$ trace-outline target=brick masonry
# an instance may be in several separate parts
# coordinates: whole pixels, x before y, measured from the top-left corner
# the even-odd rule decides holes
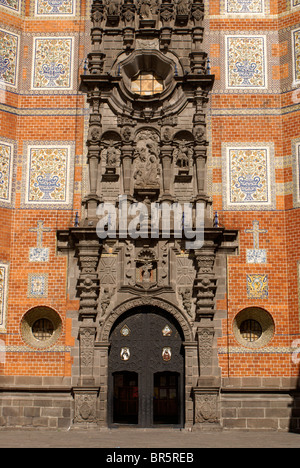
[[[204,49],[208,51],[215,80],[207,116],[210,146],[208,157],[208,190],[213,200],[213,210],[218,212],[220,226],[239,231],[239,248],[237,255],[228,257],[226,272],[227,290],[218,296],[217,308],[220,314],[216,348],[225,390],[221,396],[221,417],[225,427],[279,429],[300,428],[299,401],[290,391],[297,389],[300,367],[292,361],[293,344],[299,337],[299,260],[300,154],[297,149],[300,142],[300,96],[296,91],[300,81],[300,6],[297,1],[254,0],[243,10],[244,1],[206,1]],[[77,211],[81,217],[81,202],[87,187],[86,141],[88,128],[88,108],[85,97],[79,90],[79,75],[83,73],[85,57],[90,50],[90,2],[67,1],[56,10],[47,1],[7,0],[0,4],[0,55],[5,66],[0,71],[0,169],[4,184],[0,186],[0,271],[6,272],[5,281],[1,282],[0,337],[6,348],[5,363],[0,362],[1,425],[24,426],[68,427],[74,416],[74,404],[71,388],[76,385],[79,373],[76,314],[79,307],[78,297],[69,294],[76,275],[76,264],[70,259],[75,277],[67,277],[68,260],[56,250],[56,231],[72,228]],[[22,319],[32,308],[45,306],[55,310],[61,319],[62,330],[52,349],[34,349],[21,337]],[[262,308],[271,315],[275,325],[274,335],[263,349],[253,349],[242,346],[234,334],[234,321],[239,312],[248,307]],[[252,151],[250,173],[260,174],[265,184],[247,198],[242,185],[237,188],[237,174],[248,175],[247,152]],[[53,165],[61,164],[54,179],[46,165],[30,172],[30,148],[52,153]],[[227,157],[229,148],[243,152],[235,173]],[[256,274],[265,279],[264,288],[252,294],[249,284]],[[264,261],[248,262],[247,252],[259,249],[265,251]],[[259,247],[253,245],[253,235],[245,232],[252,229],[254,220],[264,232],[259,235]],[[42,233],[42,245],[38,246],[36,232],[31,231],[42,221],[48,230]],[[40,261],[34,261],[29,252],[34,248],[49,249],[45,257],[40,250]],[[253,161],[257,149],[268,151],[268,165],[262,160]],[[39,393],[39,387],[45,389],[43,379],[54,379],[45,397]],[[27,385],[35,389],[18,399],[11,389],[23,391]],[[40,293],[33,293],[30,283],[33,277],[42,280],[37,287]],[[115,56],[119,45],[111,41],[108,60]],[[248,397],[238,390],[249,387],[248,379],[255,379]],[[68,386],[58,385],[55,391],[55,379],[68,379]],[[65,148],[69,158],[64,164],[61,155]],[[283,392],[278,397],[277,390],[282,388],[282,379],[286,379]],[[227,382],[234,378],[234,393]],[[44,190],[50,180],[53,191]],[[272,379],[269,387],[264,379]],[[106,380],[101,373],[102,387]]]

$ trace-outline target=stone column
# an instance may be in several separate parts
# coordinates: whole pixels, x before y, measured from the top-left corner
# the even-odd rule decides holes
[[[95,323],[97,315],[97,311],[100,285],[97,271],[100,258],[101,247],[95,231],[88,231],[82,228],[76,232],[78,242],[76,248],[79,261],[80,274],[77,284],[77,288],[80,298],[80,302],[78,319],[81,324],[79,331],[78,337],[80,345],[80,353],[79,357],[80,361],[80,376],[78,382],[78,386],[73,389],[75,401],[75,417],[74,422],[78,424],[85,423],[97,423],[97,402],[100,388],[95,385],[95,381],[93,373],[94,365],[94,355],[96,332],[96,328]]]
[[[132,198],[131,189],[131,182],[133,174],[132,173],[132,166],[134,155],[134,145],[132,144],[124,144],[121,149],[121,155],[123,175],[123,185],[124,195],[131,199]]]
[[[87,143],[88,150],[87,159],[88,159],[89,171],[90,193],[84,197],[82,202],[87,210],[87,220],[85,224],[89,224],[92,219],[96,222],[96,213],[98,205],[101,200],[97,193],[99,172],[99,165],[101,158],[101,139],[102,131],[100,107],[101,103],[101,93],[98,87],[94,85],[94,89],[89,93],[88,98],[91,108],[89,124],[89,131]]]
[[[171,180],[172,174],[173,146],[169,145],[162,146],[160,155],[162,166],[162,173],[163,193],[161,199],[163,201],[173,201],[173,198],[171,194]]]
[[[215,304],[215,297],[217,286],[217,280],[214,270],[217,246],[214,240],[206,239],[202,248],[195,251],[195,259],[197,266],[197,275],[194,283],[194,287],[197,292],[196,307],[196,319],[199,323],[196,334],[198,350],[199,376],[197,386],[193,388],[194,408],[194,430],[202,430],[208,427],[211,429],[220,429],[218,405],[220,386],[220,379],[219,368],[217,364],[217,351],[214,345],[214,339],[215,333],[214,326]]]

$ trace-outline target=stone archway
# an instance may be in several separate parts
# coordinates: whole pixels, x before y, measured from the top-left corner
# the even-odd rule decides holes
[[[111,313],[103,324],[102,329],[100,333],[99,339],[104,342],[108,341],[111,330],[114,324],[119,317],[126,312],[130,310],[138,307],[150,305],[158,308],[163,310],[173,316],[175,320],[179,323],[183,333],[185,342],[193,342],[194,340],[192,330],[192,328],[184,314],[178,307],[171,303],[165,300],[157,298],[149,297],[137,297],[139,298],[130,299],[122,303],[114,309],[115,310]]]

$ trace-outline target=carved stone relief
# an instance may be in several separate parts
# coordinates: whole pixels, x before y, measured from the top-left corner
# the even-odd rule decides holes
[[[136,148],[134,156],[134,184],[135,188],[159,188],[160,184],[159,177],[160,173],[159,166],[159,138],[155,131],[148,130],[143,130],[137,135],[136,144]]]

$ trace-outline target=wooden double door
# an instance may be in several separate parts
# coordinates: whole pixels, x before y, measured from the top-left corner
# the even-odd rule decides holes
[[[123,317],[115,324],[110,337],[108,396],[108,417],[111,425],[128,424],[143,427],[154,427],[160,425],[166,425],[183,427],[184,421],[184,366],[183,339],[180,327],[174,319],[162,311],[151,307],[137,309]]]

